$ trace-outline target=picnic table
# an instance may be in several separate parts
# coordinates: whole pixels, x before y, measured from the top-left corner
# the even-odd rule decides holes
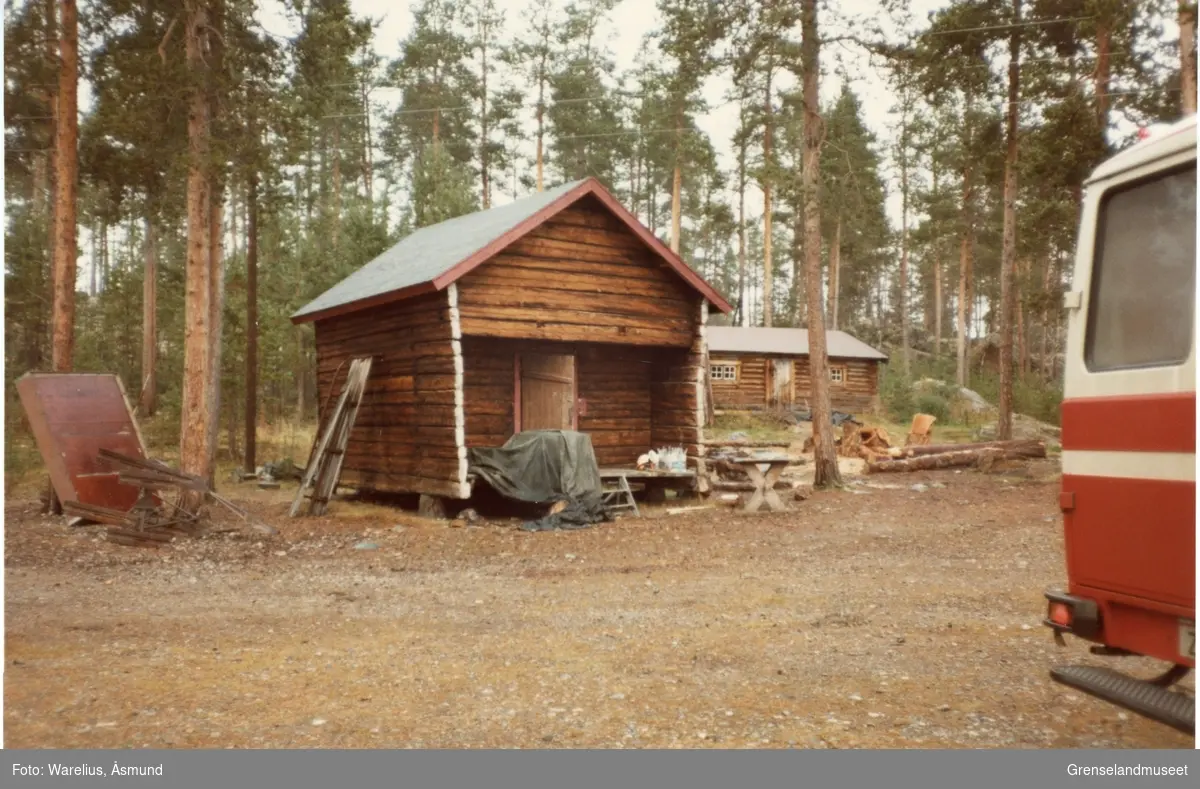
[[[791,459],[783,454],[772,456],[746,457],[733,458],[728,461],[741,467],[755,486],[754,492],[743,508],[747,512],[757,512],[765,503],[770,511],[784,511],[786,507],[775,491],[774,487],[784,469],[791,463]]]

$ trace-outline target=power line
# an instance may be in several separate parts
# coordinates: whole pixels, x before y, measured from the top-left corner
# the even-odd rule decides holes
[[[1037,20],[997,25],[936,31],[931,30],[913,34],[913,37],[928,35],[947,35],[956,33],[975,32],[994,30],[1008,30],[1017,27],[1042,26],[1072,22],[1088,21],[1096,17],[1085,17],[1063,18],[1047,20]]]

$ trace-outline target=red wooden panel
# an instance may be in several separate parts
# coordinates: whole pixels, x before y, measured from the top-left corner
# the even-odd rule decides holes
[[[138,499],[138,488],[118,483],[118,473],[74,477],[74,485],[79,501],[98,506],[122,510],[129,510]]]
[[[116,474],[98,460],[98,450],[103,448],[139,458],[147,457],[120,380],[113,374],[29,373],[17,381],[17,390],[58,499],[114,508],[128,508],[136,499],[137,489],[118,484]]]

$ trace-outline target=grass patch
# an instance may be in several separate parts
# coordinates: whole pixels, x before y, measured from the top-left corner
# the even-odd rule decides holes
[[[714,440],[728,440],[733,433],[744,433],[746,438],[753,441],[771,441],[784,440],[790,442],[794,436],[791,426],[780,417],[769,412],[729,411],[715,416],[713,427],[707,431]]]

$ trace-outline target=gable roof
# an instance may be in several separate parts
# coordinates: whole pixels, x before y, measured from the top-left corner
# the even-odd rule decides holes
[[[722,312],[732,312],[732,305],[628,212],[595,178],[589,177],[534,194],[504,205],[458,217],[417,230],[293,314],[291,320],[296,324],[359,310],[445,288],[559,212],[589,195],[593,195],[692,287]]]
[[[710,326],[705,327],[709,352],[808,355],[809,351],[808,331],[804,329],[786,328]],[[843,331],[826,331],[827,356],[831,358],[845,358],[887,361],[888,356]]]

